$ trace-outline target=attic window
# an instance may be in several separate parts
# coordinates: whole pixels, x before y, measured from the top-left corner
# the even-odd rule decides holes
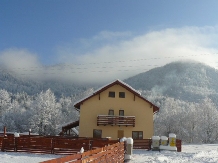
[[[110,91],[109,93],[109,97],[115,98],[115,92]]]
[[[119,98],[125,98],[125,92],[119,92]]]

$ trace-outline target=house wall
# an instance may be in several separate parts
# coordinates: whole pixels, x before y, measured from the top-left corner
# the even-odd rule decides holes
[[[135,102],[134,99],[134,94],[126,89],[119,85],[115,85],[100,93],[100,101],[99,99],[99,95],[94,96],[84,102],[80,106],[80,114],[79,137],[93,137],[93,129],[102,129],[102,137],[110,137],[113,139],[117,139],[118,134],[118,130],[124,130],[124,137],[132,137],[132,131],[143,131],[143,138],[151,138],[153,134],[153,109],[150,104],[135,95]],[[135,116],[135,127],[131,126],[109,126],[111,125],[103,126],[97,126],[97,115],[108,115],[109,108],[114,110],[114,115],[119,115],[119,110],[124,110],[124,116]],[[115,91],[115,98],[108,97],[109,91]],[[119,98],[119,92],[125,92],[125,98]]]

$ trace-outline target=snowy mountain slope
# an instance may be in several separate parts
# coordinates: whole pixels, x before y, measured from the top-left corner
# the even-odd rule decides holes
[[[130,78],[129,78],[124,81],[136,89],[141,90],[145,90],[150,91],[154,94],[158,94],[166,96],[171,97],[185,101],[194,102],[198,102],[202,99],[206,97],[211,98],[215,103],[218,98],[218,71],[213,68],[198,62],[191,62],[174,62],[166,65],[162,67],[155,68],[147,72],[139,74]]]
[[[137,90],[148,91],[152,92],[152,94],[159,94],[165,96],[171,97],[185,101],[194,102],[198,102],[202,99],[206,97],[211,98],[218,106],[218,71],[208,66],[201,63],[195,62],[185,62],[174,62],[166,65],[162,67],[155,68],[148,71],[129,78],[124,81]],[[62,94],[66,96],[70,96],[73,94],[79,94],[85,91],[94,86],[86,85],[77,85],[73,83],[63,81],[56,79],[44,81],[40,80],[34,80],[18,78],[17,76],[0,67],[0,89],[4,89],[10,92],[14,93],[21,92],[25,92],[30,95],[36,94],[44,90],[44,91],[50,88],[53,91],[57,98],[61,96]],[[98,85],[94,89],[99,87],[102,85]]]
[[[73,94],[78,94],[82,92],[86,91],[89,86],[82,85],[77,85],[69,82],[69,83],[61,81],[55,80],[49,80],[45,81],[39,80],[33,80],[35,81],[26,78],[22,78],[18,77],[12,73],[0,67],[0,89],[4,89],[12,93],[25,92],[30,95],[32,95],[42,92],[40,91],[45,91],[49,89],[49,88],[53,91],[56,96],[56,97],[60,97],[62,95],[66,96],[70,96]]]

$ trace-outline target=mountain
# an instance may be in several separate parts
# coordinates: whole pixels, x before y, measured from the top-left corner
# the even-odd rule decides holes
[[[144,91],[144,90],[149,91],[154,94],[158,94],[166,96],[171,97],[185,101],[194,102],[198,102],[206,97],[210,98],[215,103],[218,105],[218,71],[215,69],[204,64],[192,61],[188,61],[184,62],[173,62],[166,65],[162,67],[155,68],[127,79],[124,81],[136,89]]]
[[[2,68],[0,68],[0,89],[4,89],[12,93],[22,92],[26,92],[27,94],[32,95],[39,93],[42,91],[47,91],[45,90],[51,89],[54,93],[57,98],[61,96],[61,95],[68,96],[78,94],[87,90],[90,86],[82,85],[78,85],[61,81],[55,80],[48,80],[44,81],[40,80],[32,80],[30,79],[17,77],[17,76]]]
[[[130,85],[134,88],[142,91],[142,95],[146,96],[146,93],[151,93],[154,95],[161,95],[170,97],[184,101],[193,102],[198,102],[203,99],[207,97],[211,99],[218,107],[218,71],[211,67],[201,63],[197,62],[185,61],[187,62],[173,62],[168,64],[164,66],[155,68],[143,73],[136,75],[123,81]],[[57,98],[62,95],[67,96],[76,95],[86,91],[94,86],[89,85],[78,85],[73,83],[55,80],[56,79],[43,81],[41,80],[32,80],[25,78],[20,78],[8,71],[0,67],[0,89],[4,89],[12,93],[22,92],[26,92],[27,94],[32,95],[39,93],[43,90],[44,91],[50,88]],[[94,89],[99,87],[96,82]]]

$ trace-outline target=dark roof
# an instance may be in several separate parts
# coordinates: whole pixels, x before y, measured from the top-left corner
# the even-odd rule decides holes
[[[105,86],[104,86],[97,90],[91,95],[75,103],[74,106],[75,107],[79,109],[80,109],[80,105],[87,100],[96,95],[104,91],[110,87],[114,85],[119,85],[123,87],[134,94],[136,96],[147,102],[151,105],[153,106],[153,113],[157,113],[155,112],[159,111],[159,108],[153,104],[149,101],[147,100],[143,97],[141,95],[139,92],[127,84],[121,81],[121,80],[117,80],[113,82],[108,84]]]
[[[79,120],[74,122],[73,122],[66,125],[62,126],[62,129],[69,129],[79,126]]]

